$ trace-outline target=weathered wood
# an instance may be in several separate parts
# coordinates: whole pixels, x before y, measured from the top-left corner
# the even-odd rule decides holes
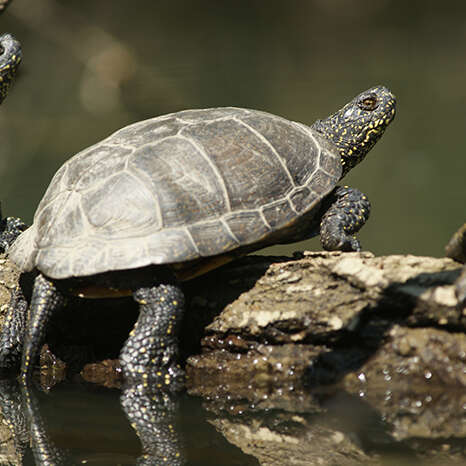
[[[400,442],[421,458],[465,459],[456,446],[466,435],[464,416],[466,377],[466,311],[458,307],[453,285],[462,267],[451,259],[396,255],[376,258],[371,253],[305,252],[292,258],[280,257],[249,256],[188,283],[185,288],[188,308],[182,342],[187,359],[187,386],[190,393],[203,396],[213,424],[225,437],[265,465],[285,464],[292,457],[292,464],[309,464],[310,457],[317,464],[378,464],[378,459],[367,452],[341,427],[352,419],[342,420],[340,411],[331,425],[323,421],[332,416],[324,401],[331,391],[343,389],[349,404],[359,403],[358,412],[368,410],[368,420],[376,413],[390,425],[390,442]],[[96,335],[96,347],[120,347],[111,337],[110,324],[123,326],[122,336],[131,326],[127,316],[138,313],[130,301],[114,300],[110,303],[74,299],[53,325],[59,332],[49,332],[52,350],[68,346],[73,357],[84,361],[98,350],[75,347],[82,334],[71,335],[85,325],[87,335],[92,329]],[[0,258],[0,307],[5,311],[10,291],[17,285],[18,273],[8,260]],[[106,362],[89,365],[82,375],[105,383],[113,377],[118,365]],[[112,310],[100,321],[89,320],[105,312],[107,305]],[[388,434],[385,428],[372,439],[376,443]],[[314,413],[326,412],[325,416],[314,418]],[[110,352],[102,358],[116,356]]]

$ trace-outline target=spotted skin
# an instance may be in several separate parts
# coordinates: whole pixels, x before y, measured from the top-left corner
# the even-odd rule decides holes
[[[46,425],[40,413],[39,404],[32,388],[18,384],[16,380],[6,379],[0,381],[0,406],[3,423],[7,425],[13,436],[17,458],[21,458],[25,464],[31,464],[26,451],[31,450],[34,458],[34,464],[44,466],[67,466],[78,463],[72,462],[68,453],[56,447],[48,433]]]
[[[384,87],[378,86],[362,93],[335,114],[308,127],[263,112],[235,108],[190,110],[135,123],[72,158],[56,174],[36,213],[34,224],[17,239],[9,250],[10,258],[24,271],[38,272],[27,319],[20,377],[25,384],[29,380],[50,315],[63,304],[66,289],[64,283],[76,279],[96,280],[106,274],[111,290],[118,274],[124,270],[135,285],[130,288],[140,307],[139,319],[119,355],[125,378],[135,384],[178,390],[182,385],[183,373],[177,363],[177,334],[184,307],[183,296],[177,280],[158,275],[160,270],[170,269],[179,280],[186,279],[182,272],[192,267],[200,274],[233,258],[273,244],[293,242],[311,237],[321,232],[325,249],[360,250],[360,244],[353,236],[368,218],[370,206],[366,196],[355,189],[334,187],[344,174],[363,159],[395,116],[395,97]],[[150,266],[158,269],[149,283],[139,281]],[[88,231],[91,224],[98,230]]]
[[[66,466],[72,464],[68,452],[62,450],[57,447],[49,436],[47,428],[40,413],[39,404],[33,392],[32,387],[22,385],[21,389],[22,401],[22,406],[27,417],[31,449],[35,460],[35,464],[43,466]]]
[[[24,413],[22,398],[19,385],[15,379],[7,378],[0,380],[0,407],[2,424],[7,427],[14,442],[15,452],[15,456],[19,459],[24,457],[27,448],[29,444],[29,433],[28,422],[25,411]],[[7,450],[5,443],[2,443],[2,454]],[[7,464],[6,459],[2,464]],[[2,441],[5,442],[5,436]],[[14,464],[9,462],[8,464]]]
[[[123,388],[120,398],[122,408],[132,427],[136,432],[141,442],[142,452],[135,464],[140,465],[156,465],[178,466],[186,464],[182,436],[177,427],[177,419],[179,396],[169,391],[145,387],[141,384],[129,384]],[[0,380],[0,407],[2,423],[9,430],[15,449],[15,456],[19,461],[23,458],[24,464],[30,464],[28,450],[32,451],[34,458],[34,464],[45,466],[71,465],[84,464],[86,461],[78,450],[74,452],[58,447],[54,442],[49,427],[41,413],[36,387],[19,385],[14,378]]]
[[[125,379],[140,383],[144,386],[150,385],[159,388],[170,386],[174,391],[183,385],[183,372],[178,363],[178,332],[184,307],[184,296],[180,288],[174,284],[158,284],[151,287],[144,287],[133,291],[133,297],[139,304],[139,317],[120,353],[120,361]],[[51,316],[66,303],[66,297],[56,286],[54,282],[40,274],[35,279],[30,308],[31,312],[24,329],[24,319],[22,319],[23,329],[7,333],[3,330],[3,336],[12,332],[14,336],[24,333],[24,346],[22,350],[21,381],[26,385],[29,378],[45,335],[46,328]],[[7,349],[4,358],[4,366],[9,363],[18,353]],[[13,331],[21,324],[18,318],[12,318],[13,324],[7,324]],[[149,371],[148,368],[157,368]]]
[[[13,80],[15,77],[22,59],[22,53],[21,44],[11,34],[5,33],[0,36],[0,105],[6,97]],[[5,252],[14,241],[18,235],[26,229],[26,225],[19,219],[11,217],[3,218],[1,212],[1,205],[0,207],[0,252]],[[7,2],[0,2],[0,14],[6,7]]]
[[[120,354],[120,362],[126,380],[142,380],[143,386],[148,384],[159,388],[181,386],[183,379],[183,372],[178,364],[178,330],[180,325],[184,307],[184,296],[181,290],[177,285],[167,284],[163,284],[148,288],[142,288],[135,291],[132,296],[139,305],[139,317]],[[147,367],[157,367],[156,371],[148,371]]]
[[[16,239],[21,233],[27,229],[27,226],[21,219],[13,217],[9,217],[3,218],[0,204],[0,253],[3,253],[7,251],[9,247]]]
[[[395,99],[392,93],[382,86],[376,86],[358,95],[340,110],[324,120],[318,120],[312,127],[336,145],[340,154],[342,167],[342,179],[348,171],[362,161],[370,150],[380,138],[395,116]],[[323,214],[320,225],[320,237],[323,248],[327,250],[360,251],[361,247],[359,240],[354,236],[362,227],[368,219],[370,214],[370,202],[367,196],[358,190],[347,186],[335,188],[323,202],[328,210]]]
[[[395,116],[396,108],[394,95],[386,88],[382,86],[375,86],[360,94],[341,109],[326,119],[316,121],[311,127],[322,134],[336,145],[340,153],[343,170],[342,177],[346,175],[349,170],[361,162],[382,135]]]
[[[149,389],[140,384],[127,384],[123,390],[120,399],[122,407],[132,427],[136,432],[142,444],[142,453],[137,462],[138,465],[162,465],[179,466],[187,463],[186,461],[180,436],[176,427],[176,415],[178,411],[178,397],[170,391]]]
[[[347,186],[335,188],[329,199],[332,201],[330,207],[323,216],[320,229],[320,237],[322,246],[327,250],[354,251],[361,251],[361,246],[359,240],[354,236],[364,224],[369,217],[371,208],[370,203],[366,196],[358,190]]]
[[[65,303],[65,299],[61,292],[57,289],[53,281],[50,280],[39,273],[34,282],[34,287],[30,306],[30,310],[26,324],[20,376],[22,382],[26,384],[29,375],[37,358],[40,348],[40,344],[43,340],[45,334],[46,326],[52,314],[62,307]]]
[[[9,33],[0,35],[0,105],[6,97],[12,82],[16,75],[22,59],[22,53],[21,44]],[[20,219],[12,217],[3,218],[0,204],[0,252],[5,252],[14,241],[18,235],[26,229],[26,226]],[[0,15],[8,3],[9,2],[0,2]]]
[[[11,369],[16,367],[21,359],[24,337],[24,332],[26,323],[28,304],[23,294],[21,287],[17,286],[12,292],[8,308],[2,326],[2,331],[0,334],[0,367],[5,370]]]
[[[7,313],[5,317],[0,336],[0,367],[9,368],[14,367],[17,363],[21,355],[27,308],[28,304],[24,297],[21,289],[18,287],[13,290]],[[11,84],[17,72],[22,59],[22,55],[21,44],[10,34],[0,34],[0,104],[6,97]],[[20,233],[24,231],[27,227],[20,219],[12,217],[3,218],[0,204],[0,253],[5,252],[14,241]],[[0,1],[0,14],[4,11],[9,2],[7,1]]]
[[[7,369],[15,368],[20,360],[22,352],[28,304],[23,294],[22,288],[18,285],[11,293],[11,297],[5,317],[3,321],[2,328],[0,335],[0,368]],[[28,228],[20,219],[12,217],[3,218],[0,204],[0,253],[5,252],[21,232]]]
[[[0,104],[4,100],[7,95],[10,86],[16,74],[22,59],[22,52],[20,43],[10,34],[6,33],[1,35],[0,36]]]
[[[11,34],[5,33],[0,35],[0,105],[7,96],[10,87],[16,75],[22,59],[22,51],[20,42],[15,39]],[[14,241],[19,234],[26,229],[26,225],[19,219],[11,217],[3,218],[0,204],[0,252],[5,252]],[[5,9],[9,2],[8,0],[0,0],[0,15]]]

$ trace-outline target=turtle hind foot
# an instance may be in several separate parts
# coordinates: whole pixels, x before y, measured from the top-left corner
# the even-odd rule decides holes
[[[324,249],[331,251],[336,250],[348,252],[361,250],[361,246],[359,240],[354,236],[365,223],[369,217],[370,213],[370,203],[366,195],[356,189],[345,186],[335,188],[329,197],[329,207],[323,216],[321,221],[320,232],[321,243]]]

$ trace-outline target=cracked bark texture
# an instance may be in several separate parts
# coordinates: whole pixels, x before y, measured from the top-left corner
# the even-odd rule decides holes
[[[368,442],[373,446],[400,445],[417,461],[420,457],[425,464],[460,464],[466,460],[464,407],[466,403],[466,311],[458,306],[453,285],[461,270],[461,265],[451,259],[398,255],[375,257],[370,253],[304,252],[291,257],[248,256],[184,285],[188,309],[181,338],[186,364],[188,392],[205,398],[205,407],[211,414],[211,423],[232,443],[251,455],[251,464],[273,465],[284,464],[379,464],[377,456],[362,445]],[[138,314],[129,301],[111,301],[109,314],[98,322],[89,320],[105,312],[105,304],[74,299],[70,304],[75,309],[62,312],[55,324],[64,347],[68,344],[74,357],[93,355],[93,369],[84,377],[105,383],[106,374],[114,374],[119,365],[98,361],[116,354],[95,355],[99,351],[87,348],[77,352],[76,343],[83,337],[71,335],[81,326],[93,327],[99,347],[119,348],[120,343],[104,341],[116,332],[107,329],[123,315],[126,327],[128,314]],[[7,260],[0,258],[0,307],[5,310],[10,290],[16,286],[17,272]],[[351,406],[359,405],[357,420],[352,412],[342,419],[341,411],[327,406],[335,390],[347,397]],[[353,435],[359,430],[373,432],[373,438],[365,439]],[[57,339],[50,331],[49,340]],[[358,419],[361,411],[367,414]]]
[[[389,343],[394,338],[393,329],[397,326],[405,331],[411,341],[410,354],[421,353],[430,339],[443,342],[437,346],[440,355],[433,348],[431,358],[419,358],[417,369],[425,362],[425,370],[432,372],[434,361],[450,354],[452,371],[442,375],[442,383],[466,386],[465,374],[460,375],[466,359],[466,343],[464,332],[466,325],[466,312],[458,307],[453,285],[461,267],[451,259],[410,256],[375,257],[370,253],[305,253],[294,259],[250,257],[217,273],[214,280],[237,292],[227,298],[228,304],[206,329],[206,335],[202,341],[203,353],[188,359],[188,373],[193,380],[204,371],[221,379],[227,372],[215,369],[215,358],[240,373],[244,370],[255,374],[257,366],[271,380],[297,380],[305,375],[314,383],[339,382],[348,372],[360,370],[381,352],[393,353],[393,363],[398,364],[399,355]],[[225,305],[215,294],[223,292],[207,278],[198,288],[191,300],[190,314],[201,315],[206,308]],[[415,343],[421,338],[422,344]]]
[[[370,253],[305,253],[292,258],[250,257],[218,272],[209,285],[209,278],[192,286],[190,315],[201,315],[209,309],[219,313],[207,327],[200,354],[187,358],[188,391],[206,398],[205,407],[211,414],[211,422],[227,439],[264,465],[351,464],[386,464],[375,452],[380,448],[400,449],[414,462],[425,464],[465,464],[466,419],[464,413],[466,402],[466,313],[458,305],[453,287],[462,267],[451,259],[398,255],[376,258]],[[338,410],[339,397],[345,398]]]

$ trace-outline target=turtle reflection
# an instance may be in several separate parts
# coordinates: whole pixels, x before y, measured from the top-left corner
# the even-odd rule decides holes
[[[184,456],[182,452],[182,447],[176,427],[176,415],[178,411],[178,394],[161,390],[151,390],[139,385],[130,385],[122,390],[121,404],[132,426],[138,435],[141,441],[143,453],[139,460],[138,464],[154,464],[155,459],[161,463],[176,466],[184,464]]]
[[[14,380],[1,380],[0,385],[0,407],[6,432],[2,432],[4,438],[10,439],[3,444],[3,454],[8,453],[8,464],[28,464],[31,453],[37,465],[64,465],[81,464],[91,458],[58,447],[52,439],[52,435],[41,413],[39,398],[34,387],[20,385]],[[135,464],[167,464],[174,466],[185,464],[181,444],[176,427],[176,419],[178,411],[178,395],[157,390],[148,390],[139,385],[132,385],[122,390],[120,398],[122,408],[141,441],[142,453]],[[118,455],[114,452],[109,452],[113,462]],[[72,429],[77,427],[68,426]]]

